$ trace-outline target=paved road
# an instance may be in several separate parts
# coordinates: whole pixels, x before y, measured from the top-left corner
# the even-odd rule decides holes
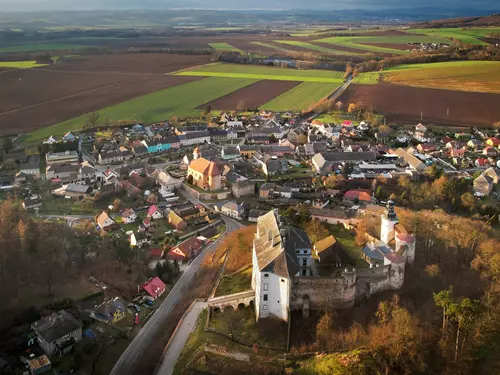
[[[202,311],[207,308],[207,302],[195,302],[193,305],[191,310],[186,314],[182,323],[177,330],[176,334],[172,338],[167,351],[163,357],[160,365],[155,375],[171,375],[179,357],[188,339],[190,334],[194,329],[199,316]]]
[[[141,359],[143,352],[144,354],[152,343],[158,327],[164,322],[168,320],[171,313],[176,304],[183,294],[185,287],[189,287],[189,283],[199,269],[204,259],[214,254],[218,243],[226,234],[238,229],[243,225],[232,219],[224,217],[222,219],[226,224],[226,232],[216,241],[205,249],[191,264],[187,271],[181,277],[174,286],[167,297],[142,329],[122,354],[110,373],[110,375],[126,375],[131,374],[135,364]]]

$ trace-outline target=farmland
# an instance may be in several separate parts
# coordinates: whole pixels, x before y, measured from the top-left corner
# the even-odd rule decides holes
[[[278,45],[273,45],[269,43],[259,42],[250,42],[253,44],[260,47],[264,47],[278,51],[285,52],[290,52],[290,50],[283,47],[277,46]]]
[[[46,64],[42,64],[38,63],[35,61],[8,61],[6,62],[0,61],[0,69],[6,68],[19,69],[25,69],[37,67],[46,66]]]
[[[227,43],[209,43],[210,46],[216,50],[216,51],[221,52],[229,51],[238,52],[242,53],[243,51]]]
[[[238,107],[251,109],[252,108],[258,108],[282,94],[287,93],[299,84],[299,82],[286,81],[262,80],[233,92],[208,103],[213,109],[226,110],[236,110]]]
[[[220,77],[233,78],[240,78],[290,81],[313,82],[333,83],[338,85],[342,84],[344,73],[335,71],[313,70],[303,70],[287,69],[271,67],[227,64],[215,63],[183,71],[175,74],[186,76]]]
[[[275,42],[289,45],[294,46],[300,47],[311,50],[315,51],[329,54],[350,55],[359,55],[362,53],[348,52],[350,51],[337,50],[330,48],[328,48],[310,43],[301,41],[283,40],[276,40]]]
[[[388,120],[404,123],[421,121],[421,115],[423,121],[437,124],[461,126],[491,126],[500,119],[498,111],[498,105],[500,98],[498,94],[468,92],[425,88],[419,88],[384,83],[375,85],[362,85],[352,84],[340,98],[343,103],[358,103],[365,107],[372,108],[378,113],[386,115]]]
[[[181,116],[197,116],[201,112],[195,108],[212,100],[230,93],[255,82],[255,81],[247,79],[217,78],[207,78],[158,91],[99,110],[100,118],[104,121],[145,122],[152,122],[165,120],[174,115]],[[60,134],[69,130],[81,128],[85,122],[86,116],[84,115],[34,132],[33,132],[24,140],[28,141],[46,137],[52,134]]]
[[[0,47],[0,52],[24,52],[45,51],[68,50],[87,48],[89,46],[75,44],[61,43],[41,43],[33,44],[30,43],[26,44],[21,44],[12,46]]]
[[[318,83],[304,82],[296,87],[286,92],[262,106],[263,109],[278,111],[288,111],[297,110],[297,111],[308,108],[311,105],[317,102],[331,93],[337,86],[327,83]]]
[[[355,37],[331,37],[317,40],[317,42],[325,43],[338,46],[349,47],[369,52],[383,53],[388,54],[402,54],[409,53],[406,50],[383,47],[378,45],[392,45],[396,44],[401,45],[405,45],[409,43],[423,42],[436,43],[445,43],[449,41],[428,36],[421,37],[415,36],[357,36]]]
[[[435,88],[451,90],[494,93],[500,93],[500,62],[486,61],[463,61],[461,62],[451,62],[427,64],[418,64],[398,66],[384,71],[383,76],[384,81],[400,85],[404,85],[416,87]]]
[[[480,39],[485,38],[488,34],[500,32],[500,27],[492,27],[490,28],[466,28],[468,29],[456,28],[414,29],[406,30],[410,33],[424,34],[428,35],[441,37],[443,38],[456,39],[464,43],[482,45],[488,44]]]

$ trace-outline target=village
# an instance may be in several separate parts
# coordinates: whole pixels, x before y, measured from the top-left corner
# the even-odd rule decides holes
[[[124,242],[129,257],[143,259],[151,277],[137,281],[137,293],[127,301],[98,279],[91,280],[102,291],[100,300],[82,304],[79,312],[93,322],[83,324],[80,317],[62,309],[31,323],[28,355],[22,357],[31,374],[40,374],[52,367],[51,360],[72,367],[60,359],[83,342],[94,340],[98,335],[136,335],[157,312],[182,275],[195,271],[197,257],[218,247],[217,243],[233,230],[256,224],[253,264],[240,272],[246,274],[246,282],[208,300],[208,307],[215,313],[233,305],[254,306],[256,320],[272,315],[287,322],[290,310],[299,310],[305,318],[313,310],[333,301],[337,308],[346,308],[381,291],[399,289],[404,281],[405,265],[412,264],[415,256],[415,238],[397,222],[394,206],[412,207],[416,202],[408,197],[410,187],[444,175],[450,181],[457,181],[462,207],[473,207],[479,218],[487,220],[498,210],[500,166],[500,135],[493,129],[463,129],[452,132],[440,127],[420,124],[404,126],[373,125],[348,112],[304,118],[298,114],[257,111],[251,114],[225,113],[197,123],[179,121],[94,130],[49,137],[35,148],[25,149],[5,144],[0,181],[2,198],[18,200],[24,209],[40,220],[63,222],[76,230],[92,231],[97,238],[110,238]],[[286,215],[293,224],[289,209],[306,212],[313,222],[321,222],[329,231],[322,239],[281,221]],[[357,224],[367,218],[382,220],[380,231],[363,244],[355,243]],[[282,251],[291,251],[295,260],[291,263],[284,261]],[[455,205],[442,206],[438,196],[431,206],[455,210]],[[267,302],[271,291],[283,296],[278,302]],[[320,288],[312,282],[315,277],[323,280]],[[287,285],[288,295],[280,284]],[[0,363],[10,367],[9,360]]]

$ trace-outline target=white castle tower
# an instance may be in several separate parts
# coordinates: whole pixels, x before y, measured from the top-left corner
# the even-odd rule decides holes
[[[397,216],[394,210],[394,202],[390,199],[387,204],[385,212],[382,216],[381,227],[381,239],[385,244],[389,244],[391,240],[395,239],[395,227],[398,222]]]

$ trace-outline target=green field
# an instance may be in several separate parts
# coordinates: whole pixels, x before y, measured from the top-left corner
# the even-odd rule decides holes
[[[317,102],[325,97],[335,90],[337,86],[327,83],[317,83],[305,82],[286,92],[269,102],[260,107],[264,109],[276,111],[289,111],[306,109],[311,105]]]
[[[255,80],[226,78],[206,78],[155,92],[99,110],[100,120],[135,122],[152,122],[166,120],[172,116],[198,116],[200,112],[197,107],[256,82]],[[87,115],[82,116],[32,132],[22,139],[25,143],[48,137],[53,134],[62,134],[70,130],[80,129],[84,125]]]
[[[333,83],[339,85],[343,83],[343,72],[320,70],[304,70],[288,69],[271,67],[230,64],[217,63],[215,64],[209,64],[175,73],[177,75],[215,77],[238,78],[244,78],[258,80],[266,79],[267,80],[283,80],[290,81],[313,82]]]
[[[89,46],[74,44],[56,43],[38,43],[36,44],[21,44],[13,46],[4,47],[0,47],[0,52],[26,52],[43,51],[58,50],[77,49],[81,49],[89,47]]]
[[[372,45],[369,43],[381,43],[400,44],[404,45],[408,43],[424,42],[425,43],[445,43],[450,41],[443,39],[430,36],[416,36],[411,35],[407,36],[365,36],[333,37],[316,40],[319,42],[358,49],[373,52],[397,54],[405,54],[410,52],[408,51]]]
[[[11,61],[7,62],[0,62],[0,68],[9,68],[24,69],[38,67],[45,66],[48,64],[40,64],[35,61]]]
[[[243,51],[227,43],[209,43],[209,45],[217,51],[223,52],[228,51],[243,53]]]
[[[402,65],[387,69],[382,72],[384,81],[396,84],[418,87],[422,87],[443,89],[465,91],[500,93],[500,62],[494,61],[459,61],[455,62],[449,62],[425,64],[420,64]]]
[[[295,52],[288,49],[281,47],[277,46],[262,42],[251,42],[251,44],[268,48],[273,49],[278,51],[287,52]]]
[[[411,29],[406,32],[413,33],[423,34],[447,38],[451,38],[456,39],[464,43],[482,45],[488,44],[477,38],[482,38],[491,33],[500,33],[500,27],[493,27],[491,28],[469,28],[465,29],[459,28],[451,28],[417,29]]]
[[[361,53],[357,53],[339,50],[337,50],[320,46],[305,42],[297,41],[279,40],[275,40],[274,42],[305,48],[311,50],[330,54],[345,55],[361,55]]]

